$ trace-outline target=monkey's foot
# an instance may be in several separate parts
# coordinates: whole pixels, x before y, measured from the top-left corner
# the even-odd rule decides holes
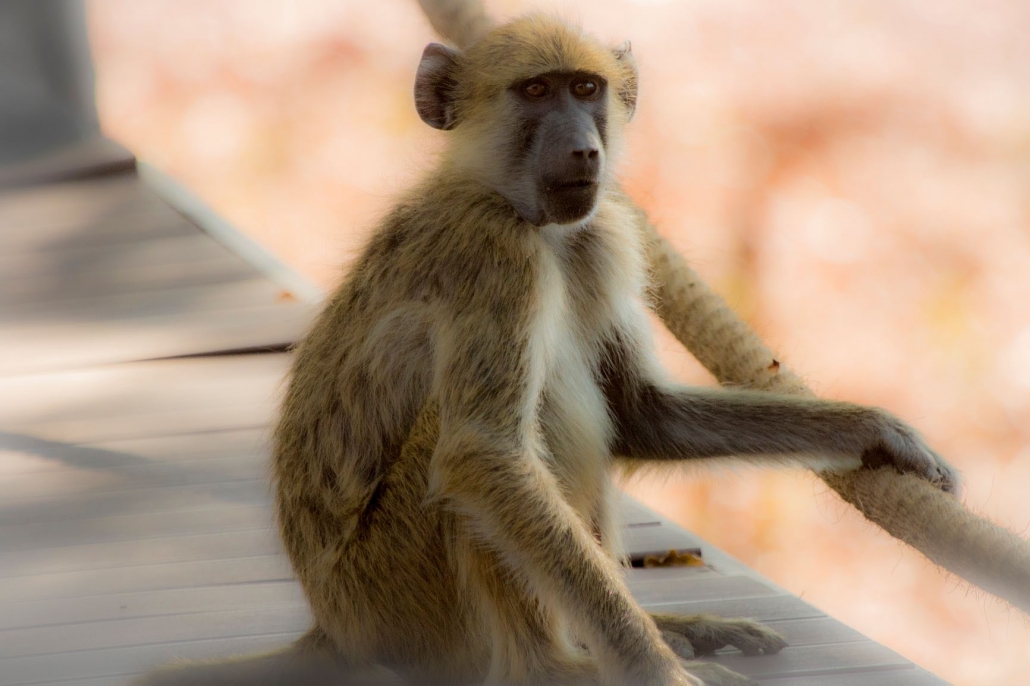
[[[652,614],[653,618],[670,648],[683,659],[710,654],[723,647],[732,646],[742,651],[746,655],[773,654],[778,652],[788,644],[780,634],[752,620],[744,619],[726,619],[705,615],[685,616],[662,614]]]
[[[692,676],[700,680],[706,686],[755,686],[756,682],[746,676],[728,669],[718,664],[691,661],[684,664],[686,671]]]

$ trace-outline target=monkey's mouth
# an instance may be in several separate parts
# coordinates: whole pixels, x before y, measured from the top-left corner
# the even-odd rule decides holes
[[[597,180],[587,178],[568,181],[548,183],[545,187],[546,192],[557,192],[573,190],[589,189],[598,186]]]
[[[595,178],[566,178],[559,180],[551,180],[541,185],[542,190],[541,207],[548,222],[560,224],[568,224],[579,221],[590,214],[595,206],[600,182]]]

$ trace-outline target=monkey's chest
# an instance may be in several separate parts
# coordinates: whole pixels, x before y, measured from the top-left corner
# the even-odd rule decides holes
[[[570,282],[559,262],[555,260],[545,268],[540,304],[532,338],[534,387],[537,397],[530,400],[536,408],[539,434],[546,445],[546,457],[569,502],[586,521],[595,520],[603,506],[608,485],[609,446],[612,428],[605,398],[597,379],[597,333],[591,330],[583,313],[573,306],[576,301],[571,290],[576,284]]]

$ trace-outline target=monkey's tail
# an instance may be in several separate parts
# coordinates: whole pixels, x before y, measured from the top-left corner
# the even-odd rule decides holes
[[[442,38],[460,48],[464,49],[492,27],[494,22],[487,14],[481,0],[419,0],[419,4],[435,30]]]
[[[260,655],[206,662],[186,662],[167,665],[132,682],[132,686],[403,686],[407,683],[392,672],[379,667],[357,668],[345,665],[335,656],[330,643],[323,632],[317,626],[292,645],[281,650]]]

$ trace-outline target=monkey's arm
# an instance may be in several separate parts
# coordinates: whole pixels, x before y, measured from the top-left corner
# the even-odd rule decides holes
[[[861,470],[820,474],[825,482],[863,515],[895,537],[919,550],[931,561],[1030,614],[1030,541],[966,509],[959,501],[941,493],[925,481],[909,475],[898,475],[889,469]],[[666,239],[662,238],[640,210],[639,224],[642,237],[651,247],[651,262],[655,285],[655,310],[670,331],[721,383],[783,393],[812,395],[800,378],[781,365],[755,332],[697,275]]]
[[[741,390],[715,390],[665,384],[649,377],[638,351],[631,346],[621,346],[618,341],[610,346],[600,369],[609,406],[616,423],[614,453],[632,459],[687,459],[735,456],[799,462],[817,468],[840,470],[887,462],[904,472],[911,472],[943,485],[947,491],[957,486],[958,476],[910,427],[883,410],[841,402]]]
[[[438,328],[435,393],[439,404],[440,436],[430,464],[430,496],[459,514],[482,542],[493,549],[516,577],[524,579],[533,593],[561,607],[579,626],[585,639],[607,667],[616,669],[619,683],[661,684],[692,683],[650,619],[632,598],[612,560],[606,556],[560,493],[559,487],[544,462],[544,449],[534,417],[540,381],[524,325],[517,324],[521,309],[508,304],[482,302],[473,308],[477,315],[455,317]],[[504,296],[510,301],[520,289],[513,287]]]

